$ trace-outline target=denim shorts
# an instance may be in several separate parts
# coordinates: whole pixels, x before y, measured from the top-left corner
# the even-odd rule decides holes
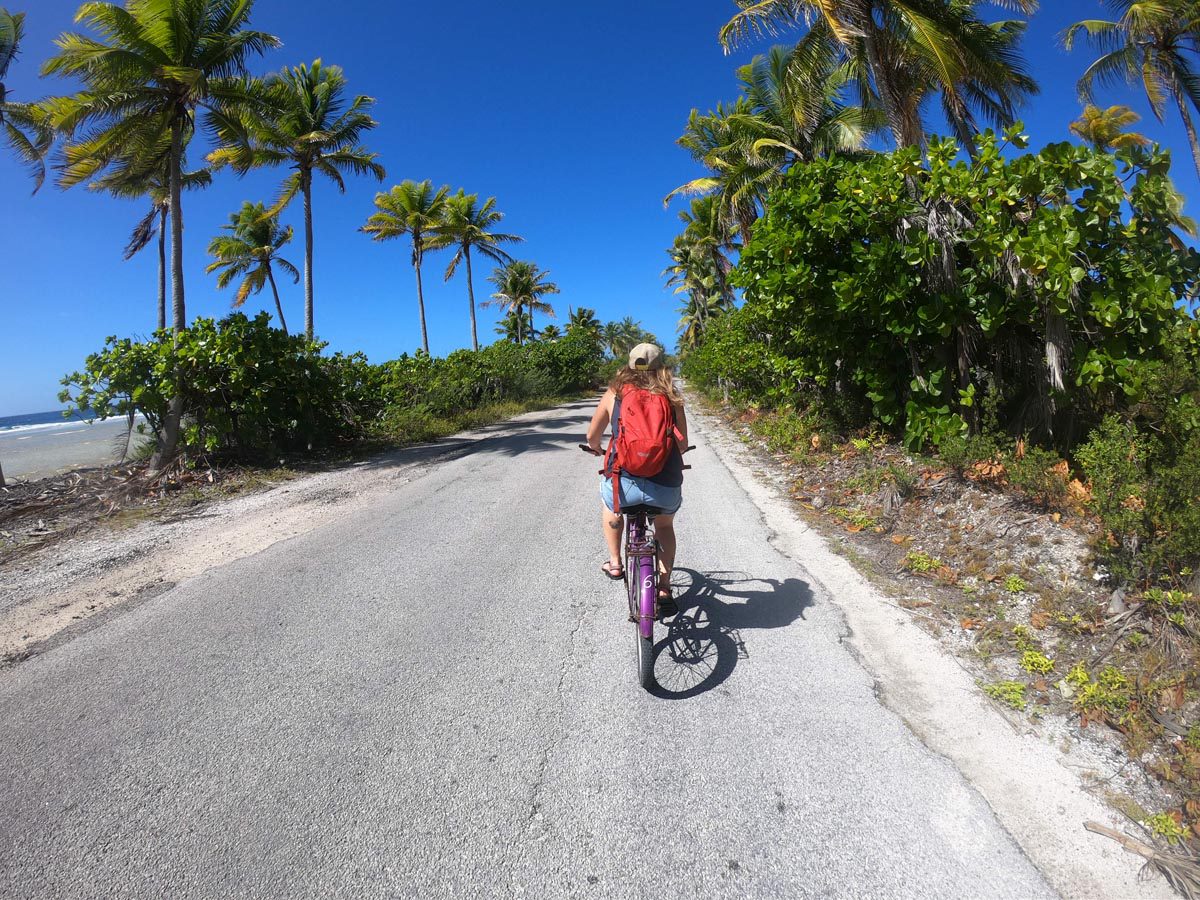
[[[649,479],[622,473],[621,480],[620,502],[622,508],[635,505],[645,505],[659,509],[665,515],[674,515],[682,504],[682,486],[671,487],[659,485]],[[603,501],[611,513],[613,506],[613,487],[610,477],[601,476],[600,493]]]

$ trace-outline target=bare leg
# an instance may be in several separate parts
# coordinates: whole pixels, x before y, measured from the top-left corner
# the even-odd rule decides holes
[[[609,554],[610,566],[617,567],[621,566],[621,535],[623,523],[623,516],[611,512],[607,508],[603,508],[602,513],[603,530]]]
[[[677,544],[672,515],[656,516],[654,522],[655,534],[660,546],[659,560],[660,576],[660,589],[669,588],[671,573],[673,569]]]

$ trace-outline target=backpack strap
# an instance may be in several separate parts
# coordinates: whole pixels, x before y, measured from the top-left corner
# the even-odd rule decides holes
[[[603,469],[600,474],[605,475],[610,478],[613,486],[613,514],[620,514],[620,468],[616,462],[616,439],[614,435],[610,442]]]
[[[620,469],[616,457],[618,438],[620,427],[619,423],[621,398],[619,394],[615,399],[611,420],[612,428],[609,446],[601,474],[608,476],[611,480],[613,487],[613,514],[620,514]]]

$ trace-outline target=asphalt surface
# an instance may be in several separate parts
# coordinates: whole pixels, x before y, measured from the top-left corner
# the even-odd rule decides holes
[[[73,469],[109,465],[120,461],[127,431],[126,419],[119,418],[89,423],[79,420],[65,421],[61,424],[25,430],[0,431],[0,462],[6,479],[23,481],[37,479]],[[135,446],[145,438],[134,435]]]
[[[0,896],[125,898],[592,897],[1036,897],[1051,892],[979,796],[947,761],[929,752],[875,696],[871,680],[849,652],[839,610],[802,567],[773,551],[759,513],[695,427],[680,530],[680,620],[661,630],[656,694],[636,685],[633,630],[624,620],[622,587],[603,576],[595,463],[575,450],[591,408],[580,403],[499,426],[403,483],[384,503],[186,582],[0,675]]]

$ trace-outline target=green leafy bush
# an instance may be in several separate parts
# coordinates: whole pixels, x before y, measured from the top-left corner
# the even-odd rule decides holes
[[[689,378],[730,384],[736,393],[772,403],[795,402],[796,393],[814,389],[863,399],[875,419],[904,433],[910,447],[943,443],[971,431],[989,392],[1002,400],[999,418],[1015,433],[1056,442],[1082,431],[1104,411],[1127,403],[1141,362],[1166,358],[1168,344],[1184,314],[1178,307],[1196,284],[1200,255],[1172,244],[1171,228],[1178,219],[1170,194],[1167,155],[1134,149],[1118,157],[1070,144],[1053,144],[1040,152],[1007,159],[997,138],[985,134],[976,157],[967,161],[953,141],[934,141],[924,162],[915,148],[857,159],[838,157],[795,166],[771,197],[732,278],[746,296],[742,309],[715,322],[687,364]]]
[[[253,319],[237,312],[219,322],[201,317],[176,337],[164,330],[145,343],[109,337],[103,350],[88,357],[84,370],[65,377],[60,399],[79,409],[93,409],[100,418],[140,411],[156,437],[160,434],[169,403],[177,392],[183,396],[184,446],[207,452],[222,451],[242,456],[329,445],[354,438],[365,420],[373,418],[380,409],[375,372],[362,355],[321,357],[321,345],[270,327],[266,312]]]
[[[78,410],[93,409],[101,419],[140,411],[153,435],[160,436],[171,398],[181,393],[184,403],[184,450],[252,457],[351,443],[373,434],[412,440],[434,438],[465,422],[468,411],[510,402],[570,395],[595,384],[601,356],[598,339],[587,331],[521,348],[503,341],[477,351],[460,350],[440,359],[420,353],[375,366],[361,354],[322,356],[323,345],[271,328],[266,313],[251,319],[237,312],[220,321],[200,318],[177,336],[165,331],[142,343],[110,336],[103,350],[88,357],[85,368],[64,378],[60,398]]]

